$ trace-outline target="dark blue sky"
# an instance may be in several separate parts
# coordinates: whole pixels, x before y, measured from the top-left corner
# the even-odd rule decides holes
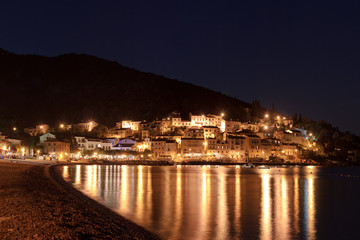
[[[360,135],[360,13],[360,2],[356,1],[272,1],[178,1],[174,0],[160,1],[78,1],[17,1],[0,2],[0,47],[16,53],[30,53],[51,56],[72,52],[89,54],[116,61],[123,65],[207,87],[249,102],[258,99],[262,105],[270,108],[273,102],[277,110],[290,114],[297,112],[315,120],[323,119],[344,130],[349,130]]]

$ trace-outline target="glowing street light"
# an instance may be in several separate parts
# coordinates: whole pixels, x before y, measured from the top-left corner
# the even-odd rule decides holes
[[[64,128],[64,124],[60,124],[60,128],[64,129],[62,128]]]
[[[221,116],[224,117],[224,113],[221,113]]]
[[[269,118],[269,114],[265,114],[265,118]]]
[[[13,131],[17,131],[17,128],[15,127],[13,127]]]

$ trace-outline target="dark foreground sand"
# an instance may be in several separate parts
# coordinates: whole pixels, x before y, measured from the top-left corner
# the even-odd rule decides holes
[[[156,236],[137,225],[125,219],[103,206],[88,198],[73,188],[58,175],[55,165],[51,167],[47,166],[29,164],[13,163],[4,163],[0,162],[0,239],[157,239]]]

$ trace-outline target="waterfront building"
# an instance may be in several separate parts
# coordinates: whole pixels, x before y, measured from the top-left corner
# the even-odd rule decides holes
[[[75,136],[75,142],[77,146],[77,147],[80,151],[85,150],[94,150],[98,148],[100,149],[107,150],[112,150],[113,148],[112,142],[110,141],[99,139],[88,139],[84,137],[79,136]]]
[[[52,159],[65,160],[69,158],[70,154],[70,143],[66,142],[64,142],[54,139],[49,139],[42,143],[44,150],[43,149],[44,154],[48,154]]]
[[[246,142],[246,138],[243,136],[239,136],[229,135],[227,138],[227,139],[229,143],[229,156],[231,159],[240,160],[244,160],[246,151],[245,152]]]
[[[176,141],[172,140],[164,139],[156,139],[151,141],[151,149],[153,157],[156,160],[161,160],[159,159],[168,160],[174,160],[177,155],[178,151],[178,149]]]
[[[229,145],[228,141],[219,141],[219,139],[216,143],[216,149],[214,154],[216,157],[217,158],[228,158],[230,151]]]
[[[282,146],[282,152],[283,154],[288,156],[291,155],[295,156],[298,155],[298,148],[296,144],[292,143],[283,143]]]
[[[260,158],[261,156],[261,139],[259,136],[255,135],[244,135],[245,139],[246,139],[245,144],[245,149],[248,154],[248,157],[251,158]]]
[[[205,148],[205,139],[203,138],[182,138],[181,141],[181,155],[184,157],[199,157],[203,156]]]

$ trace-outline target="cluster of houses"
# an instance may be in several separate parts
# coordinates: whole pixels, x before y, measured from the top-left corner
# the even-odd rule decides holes
[[[104,157],[120,154],[136,155],[153,160],[168,160],[179,161],[200,159],[205,160],[216,160],[220,159],[244,162],[254,160],[260,160],[283,159],[289,161],[298,161],[301,149],[315,148],[316,144],[315,139],[304,129],[293,128],[292,120],[282,116],[271,116],[267,114],[257,123],[251,123],[232,120],[225,120],[224,114],[216,115],[211,114],[203,115],[197,115],[189,114],[189,119],[184,119],[177,113],[172,113],[169,117],[150,122],[146,121],[135,121],[129,120],[118,122],[108,132],[105,139],[92,139],[81,136],[75,136],[73,140],[74,151],[70,153],[70,142],[64,142],[57,140],[55,135],[50,133],[51,128],[47,124],[25,129],[28,134],[34,135],[40,135],[40,143],[43,147],[40,155],[45,155],[57,159],[66,159],[72,157],[82,157],[92,151],[94,153],[89,157],[98,157],[97,152],[100,149]],[[99,124],[93,121],[86,123],[82,123],[71,126],[62,124],[58,127],[66,131],[76,126],[86,131],[90,131]]]
[[[7,158],[20,158],[24,156],[25,154],[25,148],[22,148],[21,145],[21,140],[17,139],[10,138],[6,136],[4,136],[0,131],[0,159]]]

